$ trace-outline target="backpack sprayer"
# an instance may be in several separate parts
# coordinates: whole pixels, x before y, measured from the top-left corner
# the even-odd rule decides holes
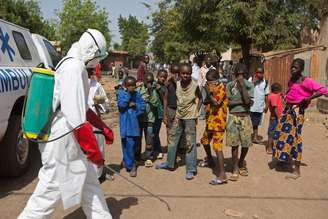
[[[37,67],[32,69],[32,73],[30,81],[28,84],[25,101],[24,100],[22,119],[22,125],[23,137],[33,142],[38,143],[47,143],[55,141],[67,135],[82,126],[81,124],[70,131],[60,136],[53,139],[48,139],[49,137],[51,125],[56,116],[60,110],[60,104],[53,113],[52,106],[55,82],[54,77],[55,71],[49,69],[41,68]],[[72,58],[68,57],[59,64],[56,69],[65,61]]]
[[[62,135],[53,139],[48,140],[52,121],[60,110],[60,105],[53,113],[52,107],[54,88],[55,81],[54,76],[55,72],[49,69],[39,68],[33,68],[30,82],[28,88],[23,110],[22,119],[22,123],[23,137],[33,142],[40,143],[46,143],[58,140],[59,139],[79,128],[81,125]],[[128,182],[145,192],[156,198],[160,201],[165,204],[168,210],[171,211],[169,204],[159,196],[154,194],[131,180],[122,175],[118,172],[109,166],[105,165],[104,167],[114,173],[121,177]]]
[[[32,74],[31,79],[28,86],[27,93],[24,105],[22,117],[22,123],[23,137],[33,142],[40,143],[44,143],[48,142],[48,140],[50,129],[50,125],[47,125],[49,122],[53,114],[52,107],[52,101],[54,89],[54,71],[49,69],[39,68],[32,68]],[[45,130],[47,126],[49,130]]]

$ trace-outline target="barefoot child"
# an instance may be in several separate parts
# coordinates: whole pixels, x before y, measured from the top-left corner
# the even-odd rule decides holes
[[[206,101],[204,102],[206,115],[206,126],[205,130],[201,139],[201,143],[207,153],[207,160],[213,160],[210,149],[210,144],[213,139],[212,147],[215,152],[217,157],[218,167],[218,177],[216,177],[212,180],[210,182],[211,185],[217,185],[222,184],[227,182],[227,179],[224,168],[224,157],[222,149],[223,145],[223,140],[226,126],[227,112],[227,98],[224,84],[220,80],[220,76],[215,69],[210,69],[206,75],[207,82],[204,88],[205,88],[207,95]]]
[[[268,105],[270,113],[270,117],[268,129],[268,144],[266,148],[267,155],[268,154],[272,154],[273,142],[273,134],[275,129],[278,124],[280,118],[283,111],[283,103],[281,91],[282,89],[280,84],[279,83],[275,83],[271,85],[271,92],[268,97]]]
[[[131,177],[137,177],[137,168],[135,162],[135,151],[137,144],[138,138],[140,135],[139,121],[139,117],[142,116],[145,110],[145,103],[141,96],[139,92],[135,91],[136,85],[136,78],[129,76],[124,79],[123,87],[118,90],[117,101],[118,107],[120,114],[120,131],[122,146],[123,156],[123,160],[125,168],[129,172]]]
[[[310,78],[302,75],[304,68],[305,60],[297,58],[293,62],[291,68],[291,77],[288,86],[288,90],[285,97],[286,105],[285,109],[273,136],[274,140],[273,157],[281,161],[288,161],[295,160],[295,166],[293,170],[293,174],[286,176],[286,178],[296,179],[300,177],[300,167],[303,147],[302,136],[302,129],[304,121],[304,116],[305,110],[311,102],[312,99],[325,95],[328,96],[328,90],[326,88]],[[296,112],[296,108],[298,108],[298,112]]]
[[[166,88],[165,83],[167,79],[168,75],[167,71],[163,69],[158,71],[157,76],[156,90],[158,94],[160,100],[159,105],[157,108],[157,112],[155,116],[154,131],[154,142],[153,148],[154,154],[153,156],[158,159],[162,159],[163,158],[162,149],[160,138],[160,131],[164,114],[164,108],[163,103],[166,91]]]
[[[232,158],[233,172],[229,180],[234,181],[238,181],[239,175],[244,176],[248,176],[248,170],[246,166],[245,158],[248,152],[248,148],[252,146],[252,125],[250,117],[250,108],[252,104],[253,92],[254,88],[253,84],[245,79],[245,75],[247,74],[247,69],[245,65],[238,63],[235,68],[235,79],[227,84],[227,95],[228,99],[229,115],[227,123],[226,144],[231,147],[232,151]],[[239,144],[241,147],[241,155],[238,161],[238,150]]]
[[[184,131],[186,139],[186,145],[187,149],[186,156],[186,180],[192,180],[197,172],[197,165],[196,136],[196,128],[197,120],[201,102],[200,100],[201,98],[200,92],[197,84],[192,80],[191,76],[192,72],[192,68],[190,64],[181,64],[180,69],[180,76],[181,80],[177,82],[176,94],[177,96],[177,104],[176,117],[174,120],[171,128],[173,133],[175,134],[173,141],[168,145],[168,149],[167,162],[159,164],[156,168],[163,169],[174,169],[177,149],[180,139]]]

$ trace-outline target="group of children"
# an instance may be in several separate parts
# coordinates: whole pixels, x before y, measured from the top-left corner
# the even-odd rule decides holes
[[[206,157],[200,166],[214,168],[216,177],[210,181],[211,186],[225,184],[228,180],[237,181],[240,176],[248,176],[248,171],[245,159],[249,149],[252,145],[252,139],[253,129],[250,114],[250,108],[253,103],[254,84],[246,79],[247,69],[244,64],[238,63],[234,69],[234,79],[227,84],[222,82],[220,73],[214,68],[209,68],[205,75],[207,81],[201,86],[192,79],[192,68],[190,64],[171,65],[169,73],[165,70],[158,70],[156,82],[152,73],[146,73],[142,83],[138,83],[134,77],[128,76],[124,79],[122,87],[118,89],[117,98],[120,115],[120,130],[123,154],[123,164],[132,177],[137,176],[137,166],[142,162],[148,167],[152,167],[154,159],[163,159],[162,148],[159,136],[162,122],[167,126],[167,161],[156,165],[156,169],[175,170],[177,154],[184,156],[186,165],[186,180],[192,180],[197,173],[197,148],[196,130],[200,109],[203,104],[206,115],[206,126],[200,141],[206,153]],[[283,104],[283,96],[281,92],[281,85],[277,83],[271,84],[271,92],[268,97],[268,106],[270,113],[270,120],[268,130],[268,138],[267,153],[273,153],[274,158],[281,161],[295,160],[294,179],[300,175],[299,167],[302,150],[301,132],[303,121],[304,110],[312,99],[324,94],[328,95],[328,90],[311,79],[303,76],[304,60],[295,59],[291,69],[292,74],[285,100],[285,110]],[[226,174],[224,166],[223,143],[226,134],[226,145],[231,148],[233,172],[228,179]],[[142,138],[143,132],[145,137],[145,151],[141,153]],[[211,144],[216,156],[216,163],[212,155]],[[299,113],[295,113],[295,107],[299,108]],[[239,146],[241,148],[239,157]]]

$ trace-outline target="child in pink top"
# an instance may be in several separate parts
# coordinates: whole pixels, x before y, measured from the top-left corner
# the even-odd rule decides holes
[[[302,137],[302,129],[304,121],[304,114],[305,110],[310,103],[312,99],[325,95],[328,96],[328,90],[324,87],[312,79],[302,75],[304,68],[304,60],[300,59],[295,59],[292,64],[291,69],[291,78],[288,84],[289,89],[285,97],[287,104],[280,120],[274,132],[273,137],[274,140],[273,157],[281,161],[286,161],[295,160],[295,166],[292,175],[288,175],[286,178],[296,179],[300,177],[300,166],[302,155],[303,144]],[[295,108],[299,109],[297,114]]]

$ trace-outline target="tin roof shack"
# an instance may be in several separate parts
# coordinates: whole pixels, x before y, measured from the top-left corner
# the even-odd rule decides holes
[[[281,84],[284,92],[286,92],[288,87],[288,81],[290,77],[290,68],[293,60],[297,58],[304,59],[305,63],[304,75],[312,78],[323,84],[326,84],[327,80],[326,76],[320,74],[320,68],[324,67],[323,63],[320,63],[320,55],[322,51],[326,49],[326,47],[322,45],[316,46],[310,46],[302,48],[290,49],[289,50],[273,51],[260,54],[261,58],[264,62],[265,77],[269,80],[270,84],[277,82]],[[328,102],[327,98],[321,98],[316,102],[311,105],[315,105],[317,102],[317,107],[319,111],[328,113]]]
[[[263,53],[261,54],[264,65],[265,75],[271,84],[276,82],[281,84],[285,93],[287,91],[287,87],[288,81],[290,77],[290,69],[292,61],[297,58],[301,58],[304,59],[305,63],[304,75],[312,78],[321,82],[320,77],[320,73],[319,52],[327,48],[324,46],[321,45],[317,46],[310,46],[302,48],[291,49],[287,50],[274,51]]]
[[[102,63],[102,70],[107,71],[111,71],[113,64],[117,67],[119,66],[124,67],[122,66],[128,67],[128,59],[129,55],[127,51],[108,51],[109,55],[108,56]]]

